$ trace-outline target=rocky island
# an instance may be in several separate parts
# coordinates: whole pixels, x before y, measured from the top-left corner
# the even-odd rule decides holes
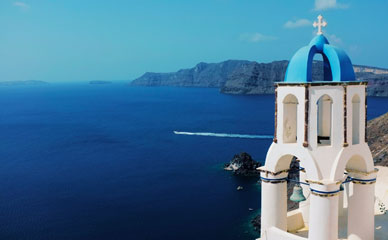
[[[232,171],[234,175],[251,176],[258,176],[258,171],[255,169],[261,166],[261,164],[260,163],[252,159],[252,158],[248,153],[244,152],[242,152],[242,153],[234,155],[233,159],[229,162],[230,163],[225,164],[224,169],[230,171]]]
[[[135,80],[131,81],[130,85],[135,86],[167,86],[190,87],[204,87],[219,88],[221,93],[230,94],[272,94],[274,91],[274,82],[283,81],[288,64],[286,60],[267,63],[259,63],[254,61],[236,60],[228,60],[220,63],[198,63],[195,67],[187,69],[182,69],[176,72],[168,73],[154,73],[148,72]],[[366,80],[369,82],[367,91],[369,96],[388,96],[388,69],[357,65],[353,65],[357,80]],[[313,64],[313,79],[323,80],[323,63],[316,60]]]

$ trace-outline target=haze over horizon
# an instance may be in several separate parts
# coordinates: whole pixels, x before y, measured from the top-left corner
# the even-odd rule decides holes
[[[112,2],[84,0],[55,1],[43,0],[29,1],[25,0],[17,1],[8,0],[0,2],[0,28],[3,32],[0,36],[0,81],[34,79],[52,82],[56,81],[131,80],[140,76],[146,72],[173,72],[183,68],[190,68],[201,62],[219,62],[232,59],[268,62],[279,60],[289,60],[297,49],[307,44],[315,34],[312,23],[320,13],[329,24],[323,31],[331,44],[345,49],[354,64],[388,68],[386,57],[388,50],[385,46],[388,39],[388,34],[384,30],[388,25],[385,16],[388,2],[379,1],[319,0],[312,1],[304,0],[295,2],[285,1],[256,1],[218,0],[187,2],[172,0],[162,2],[154,0],[143,1],[137,0],[128,1],[120,0]]]

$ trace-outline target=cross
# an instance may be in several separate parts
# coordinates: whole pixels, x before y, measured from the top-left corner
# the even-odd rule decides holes
[[[326,27],[327,26],[327,22],[322,19],[324,18],[320,15],[316,18],[318,18],[318,22],[313,21],[315,22],[313,24],[314,28],[318,27],[317,35],[321,35],[323,34],[322,29],[322,27]]]

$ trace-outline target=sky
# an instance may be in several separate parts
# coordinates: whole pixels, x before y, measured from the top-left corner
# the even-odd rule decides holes
[[[320,13],[329,24],[323,31],[330,43],[344,49],[348,54],[354,64],[358,64],[388,68],[388,21],[386,17],[388,1],[384,0],[367,1],[363,0],[198,0],[71,0],[0,0],[0,81],[12,80],[75,81],[106,80],[132,80],[147,72],[173,72],[183,68],[190,68],[201,62],[219,62],[230,59],[248,60],[262,62],[269,62],[277,60],[289,60],[300,47],[307,45],[317,31],[311,25]]]

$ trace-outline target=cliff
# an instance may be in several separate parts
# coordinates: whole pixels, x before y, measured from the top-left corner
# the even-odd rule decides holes
[[[213,87],[220,88],[221,93],[232,94],[268,94],[273,93],[274,89],[273,84],[278,81],[283,81],[288,63],[288,61],[276,61],[269,63],[258,63],[253,61],[235,60],[230,60],[219,63],[199,63],[193,68],[187,69],[183,69],[173,73],[146,73],[142,76],[132,81],[130,84],[136,86],[168,86],[191,87]],[[368,94],[371,96],[388,96],[388,69],[384,69],[373,67],[354,65],[357,80],[365,80],[369,81]],[[319,80],[323,80],[322,62],[314,62],[313,73],[313,79]]]
[[[388,113],[387,113],[379,117],[368,121],[367,132],[368,142],[376,165],[383,166],[388,166]]]
[[[198,64],[193,68],[187,69],[183,69],[173,73],[154,73],[148,72],[136,79],[131,82],[131,85],[146,86],[168,86],[191,87],[214,87],[218,88],[224,85],[227,79],[232,73],[238,69],[243,68],[245,65],[250,63],[249,61],[229,60],[219,63],[204,63],[202,62]]]

